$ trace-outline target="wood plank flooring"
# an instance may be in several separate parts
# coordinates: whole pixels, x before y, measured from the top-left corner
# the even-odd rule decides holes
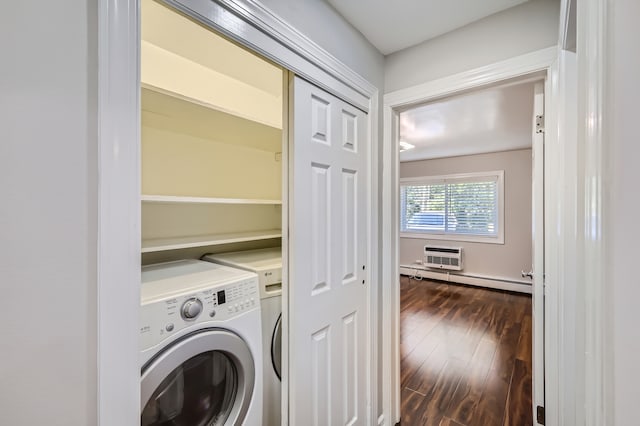
[[[532,330],[530,296],[424,280],[420,281],[401,276],[401,422],[402,426],[528,426],[533,424],[531,404],[532,384],[531,334]]]

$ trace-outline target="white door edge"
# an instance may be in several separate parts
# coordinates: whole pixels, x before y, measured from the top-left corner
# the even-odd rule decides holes
[[[139,47],[139,17],[136,3],[116,0],[100,0],[98,12],[98,164],[98,196],[97,347],[97,423],[102,426],[139,424],[140,420],[140,391],[139,340],[138,324],[140,300],[140,231],[140,164]]]
[[[97,372],[98,376],[97,421],[98,425],[135,424],[139,422],[139,398],[138,331],[130,325],[138,323],[140,268],[140,177],[139,96],[139,41],[140,29],[138,1],[99,0],[98,15],[98,69],[99,109],[97,115],[99,125],[98,274]],[[377,88],[287,23],[257,2],[240,0],[223,0],[219,3],[209,1],[211,26],[237,42],[308,79],[324,89],[368,112],[368,141],[376,141],[378,132],[377,110],[379,95]],[[376,266],[378,254],[377,210],[377,192],[368,194],[371,208],[368,226],[372,243],[368,252],[367,264]],[[377,369],[375,354],[370,361],[371,379],[367,385],[369,415],[377,417],[376,378]],[[372,144],[369,156],[371,177],[378,176],[378,144]],[[372,324],[377,323],[377,292],[371,292],[369,303]],[[372,288],[380,282],[378,272],[370,267],[369,278]],[[377,190],[377,184],[372,181],[371,191]],[[283,400],[287,398],[287,389],[284,385]],[[372,335],[369,340],[375,345],[376,338]]]
[[[545,195],[544,190],[544,152],[545,134],[544,123],[542,129],[536,129],[536,116],[542,116],[543,124],[546,112],[545,107],[545,90],[544,83],[540,82],[535,84],[534,89],[532,128],[532,201],[532,274],[532,335],[533,339],[532,350],[532,413],[534,424],[538,424],[537,420],[537,407],[545,407],[545,382],[544,378],[545,370],[544,366],[545,340],[544,328],[545,318],[545,295],[544,288],[545,273],[544,254],[545,234],[544,229],[545,225],[544,218]]]
[[[384,413],[388,425],[393,425],[400,421],[400,360],[399,356],[400,320],[399,297],[399,240],[398,236],[399,222],[399,199],[398,195],[399,179],[399,161],[397,145],[397,115],[399,110],[410,105],[422,103],[460,92],[493,84],[510,79],[540,73],[547,75],[553,63],[558,57],[558,47],[551,47],[489,65],[393,92],[384,95],[383,120],[384,127],[383,148],[382,205],[386,207],[383,212],[380,259],[388,259],[383,265],[382,282],[389,283],[382,300],[389,300],[383,306],[382,318],[385,324],[390,324],[390,328],[384,328],[382,333],[383,361],[386,373],[382,378],[382,385],[385,390]],[[547,383],[557,381],[557,377],[544,377]],[[546,363],[557,362],[556,358],[546,359]]]

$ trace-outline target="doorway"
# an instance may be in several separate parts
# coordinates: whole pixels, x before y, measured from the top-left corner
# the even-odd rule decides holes
[[[395,370],[388,379],[396,394],[392,409],[396,421],[400,420],[402,397],[400,393],[400,387],[406,393],[405,388],[407,372],[401,370],[403,355],[406,359],[406,345],[412,343],[407,341],[400,330],[404,319],[400,304],[402,300],[407,301],[407,294],[418,291],[412,288],[419,284],[410,278],[413,277],[439,280],[439,282],[429,284],[435,288],[440,285],[440,291],[434,290],[430,293],[442,295],[443,288],[455,288],[460,284],[471,286],[487,286],[496,289],[512,291],[522,291],[536,294],[536,290],[541,287],[542,283],[538,285],[526,285],[524,277],[529,270],[522,269],[522,278],[518,269],[517,274],[512,270],[510,279],[505,279],[504,275],[490,276],[486,273],[472,273],[466,274],[462,271],[474,269],[472,257],[466,257],[467,264],[462,268],[455,268],[448,265],[450,259],[447,259],[444,266],[441,259],[454,257],[449,253],[445,256],[429,257],[429,261],[425,252],[430,245],[436,251],[438,247],[457,248],[452,246],[463,246],[461,252],[473,255],[473,248],[465,250],[464,243],[458,242],[444,238],[429,236],[426,242],[418,240],[405,245],[411,247],[407,256],[407,249],[398,243],[402,232],[412,231],[411,227],[416,228],[434,226],[434,218],[429,225],[423,220],[411,220],[410,215],[407,215],[407,207],[415,209],[415,204],[402,207],[402,203],[407,204],[407,194],[414,198],[416,195],[415,190],[420,188],[409,187],[416,184],[423,184],[423,189],[430,190],[442,189],[430,185],[450,183],[456,185],[456,179],[465,177],[460,175],[461,170],[456,170],[459,175],[445,176],[442,170],[436,173],[438,182],[420,182],[419,176],[423,178],[425,174],[413,174],[414,182],[403,182],[402,177],[407,178],[408,174],[402,174],[399,160],[401,155],[391,152],[399,142],[404,142],[405,148],[413,143],[409,140],[403,140],[399,138],[403,133],[400,117],[403,112],[424,104],[438,102],[444,99],[468,94],[472,91],[485,90],[501,86],[510,86],[523,83],[531,84],[531,82],[545,78],[547,68],[543,67],[542,74],[538,64],[531,64],[531,72],[511,74],[502,70],[491,78],[487,78],[483,84],[479,84],[470,77],[472,73],[456,76],[438,81],[415,88],[415,94],[410,94],[410,90],[390,94],[385,97],[385,124],[388,124],[390,131],[385,134],[385,146],[389,151],[384,153],[390,156],[390,161],[385,164],[385,169],[391,172],[384,177],[386,185],[390,181],[398,185],[383,192],[389,196],[388,202],[393,206],[398,206],[390,215],[390,220],[384,222],[389,240],[391,247],[390,254],[396,263],[397,267],[392,267],[383,275],[391,281],[391,292],[389,296],[393,302],[389,314],[390,320],[395,321],[393,330],[389,338],[391,343],[394,347],[394,352],[389,353],[389,359]],[[528,155],[530,170],[534,170],[534,184],[533,189],[529,191],[529,220],[534,224],[533,228],[537,237],[533,239],[539,242],[543,241],[544,235],[541,221],[543,214],[542,193],[537,191],[542,189],[543,170],[541,162],[531,164],[531,150]],[[534,348],[538,345],[537,359],[534,351],[532,374],[538,374],[540,378],[535,379],[531,398],[536,404],[531,404],[527,414],[529,419],[534,418],[534,405],[544,409],[544,372],[541,368],[544,361],[541,356],[544,350],[542,333],[540,333],[535,343],[531,342]],[[465,224],[456,222],[460,218],[446,210],[443,218],[438,218],[440,227],[448,227],[454,233],[460,230],[456,228],[461,225],[464,230]],[[524,268],[535,263],[536,258],[541,260],[542,252],[529,248],[528,262],[519,266],[513,262],[509,262],[511,269]],[[542,159],[542,142],[537,148],[535,140],[533,150],[537,159]],[[529,128],[533,129],[535,125],[532,116],[528,116]],[[542,319],[543,309],[539,302],[537,307],[539,311],[538,320]],[[527,320],[526,316],[516,317],[517,321],[524,324]],[[529,107],[533,106],[535,95],[529,96]],[[425,386],[421,392],[427,394],[433,390]],[[537,325],[537,331],[541,332],[543,324],[541,320]],[[547,62],[551,65],[553,58],[549,51]],[[456,385],[449,393],[454,394],[460,381],[458,379]],[[431,264],[434,258],[440,265],[426,265],[427,261]],[[490,233],[498,231],[489,227],[484,230]],[[429,371],[428,364],[425,360],[423,370]],[[454,285],[442,283],[449,281],[460,283]],[[455,209],[456,200],[451,200],[451,206]],[[456,292],[451,292],[454,298],[461,296]],[[535,137],[529,132],[529,143]],[[539,265],[534,270],[540,272],[543,268]],[[507,237],[514,235],[512,231],[507,231]],[[535,314],[532,329],[536,329]],[[401,188],[401,183],[407,184],[408,188]],[[409,276],[398,279],[401,273]],[[528,230],[529,236],[532,236],[531,225]],[[432,208],[425,210],[431,213],[436,209]],[[420,379],[414,379],[412,384],[416,384]],[[463,254],[459,262],[463,262],[465,258]],[[469,244],[477,246],[477,241]],[[542,244],[538,244],[538,249],[542,249]],[[402,291],[404,283],[407,291]],[[539,367],[535,367],[536,362],[540,362]],[[472,364],[466,363],[463,369]],[[458,372],[461,378],[465,373]],[[513,177],[506,171],[507,177]],[[543,107],[543,101],[538,105]],[[536,198],[530,195],[536,193]],[[508,374],[514,375],[513,370]],[[533,218],[530,212],[534,211]],[[510,218],[507,223],[514,220]],[[436,170],[437,166],[430,169]],[[457,188],[451,188],[453,192]],[[518,332],[522,331],[520,326]]]
[[[123,346],[123,329],[137,320],[140,273],[140,196],[138,183],[140,174],[139,151],[139,82],[138,65],[140,50],[131,47],[139,44],[136,7],[101,10],[101,21],[106,29],[100,40],[110,47],[101,52],[101,86],[109,95],[101,98],[101,163],[100,290],[100,347],[121,347],[119,354],[101,353],[99,368],[101,381],[99,402],[101,423],[133,424],[138,417],[139,373],[136,329],[126,334],[127,345]],[[163,1],[184,15],[193,17],[200,23],[263,56],[285,69],[296,69],[296,75],[365,113],[377,106],[377,89],[330,56],[289,25],[267,10],[252,7],[247,16],[236,4],[223,5],[185,0],[181,2]],[[359,209],[367,232],[373,239],[364,254],[368,265],[377,254],[377,200],[375,188],[370,182],[377,175],[376,146],[370,144],[377,130],[377,114],[367,114],[354,128],[372,148],[365,153],[366,170],[362,170],[362,179],[366,184],[365,206]],[[367,357],[361,364],[370,374],[364,390],[360,388],[356,396],[373,400],[371,393],[375,386],[375,360],[370,359],[376,343],[375,336],[369,335],[366,342],[367,350],[360,352]],[[377,293],[366,289],[366,311],[357,317],[359,322],[375,321],[376,312],[368,308],[377,302]],[[376,283],[377,275],[374,268],[365,268],[361,274],[367,282]],[[127,411],[108,409],[122,403],[125,395]],[[287,368],[282,371],[284,393],[288,385]],[[285,309],[283,313],[283,342],[287,339]],[[287,398],[283,397],[282,416],[288,415]],[[114,210],[130,212],[126,217],[110,215]],[[282,364],[287,365],[287,351],[282,354]],[[123,67],[120,55],[126,57],[127,66]],[[123,140],[128,143],[124,151],[119,144]],[[261,16],[259,21],[252,21],[251,16]],[[290,212],[283,208],[283,217]],[[147,203],[157,202],[148,198]]]
[[[531,282],[520,273],[530,268],[533,262],[532,207],[535,80],[492,86],[414,106],[399,113],[400,165],[400,271],[410,279],[401,278],[401,353],[402,419],[410,424],[429,424],[448,418],[463,425],[477,424],[532,424],[531,395],[532,355],[532,327]],[[524,294],[499,297],[494,296],[496,288]],[[459,285],[476,286],[459,292]]]

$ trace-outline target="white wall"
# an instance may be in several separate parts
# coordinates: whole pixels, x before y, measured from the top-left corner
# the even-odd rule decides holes
[[[532,198],[531,194],[532,184],[532,161],[530,149],[521,150],[400,163],[400,177],[436,176],[449,174],[504,170],[505,198],[505,244],[496,244],[415,238],[400,238],[400,264],[409,265],[422,258],[424,244],[431,244],[460,247],[465,247],[465,267],[461,274],[521,281],[520,270],[531,268],[532,252]]]
[[[548,47],[557,45],[558,37],[559,0],[531,0],[518,6],[493,15],[471,24],[420,44],[387,56],[385,63],[385,92],[387,93],[467,70],[472,69]]]
[[[638,397],[637,385],[640,380],[640,365],[637,360],[640,355],[640,310],[637,305],[640,300],[640,281],[637,264],[638,248],[640,236],[638,184],[640,180],[638,132],[637,122],[640,111],[638,104],[640,97],[640,57],[638,51],[640,4],[637,0],[619,0],[609,9],[612,13],[610,30],[613,37],[612,56],[607,68],[610,73],[611,95],[607,116],[612,122],[610,145],[610,182],[604,182],[610,188],[609,221],[612,231],[609,242],[610,278],[608,282],[612,296],[613,346],[615,375],[613,393],[615,425],[638,424]]]
[[[0,50],[3,55],[0,71],[0,251],[0,289],[2,293],[0,358],[0,425],[88,426],[96,424],[96,334],[97,134],[96,124],[97,70],[97,1],[80,2],[64,0],[53,2],[6,2],[0,14]]]

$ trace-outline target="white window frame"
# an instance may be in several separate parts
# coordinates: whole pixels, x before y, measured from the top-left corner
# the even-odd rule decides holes
[[[397,195],[401,196],[401,186],[408,185],[431,184],[448,180],[453,180],[476,179],[484,177],[496,179],[497,183],[498,203],[497,211],[498,217],[498,231],[496,236],[487,236],[432,232],[402,232],[402,220],[399,221],[399,230],[400,238],[412,238],[434,240],[441,240],[498,244],[504,244],[505,215],[504,212],[504,170],[491,171],[431,176],[425,176],[409,178],[401,178]],[[401,197],[399,201],[400,210],[399,214],[402,215],[403,208]]]

